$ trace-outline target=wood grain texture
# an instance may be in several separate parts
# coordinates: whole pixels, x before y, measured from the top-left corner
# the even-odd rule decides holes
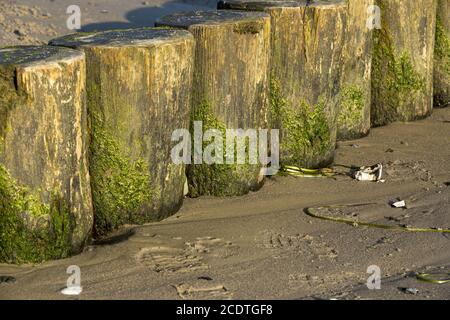
[[[187,31],[145,28],[68,36],[51,41],[53,45],[73,47],[85,51],[87,59],[87,85],[91,140],[90,169],[92,180],[93,199],[95,216],[95,235],[101,236],[126,223],[144,223],[165,218],[179,209],[183,199],[183,188],[186,180],[184,164],[174,164],[171,158],[171,137],[174,130],[189,127],[190,106],[194,51],[194,38]]]
[[[273,126],[281,129],[280,159],[282,163],[304,167],[320,167],[328,165],[333,161],[337,132],[338,101],[341,89],[341,77],[343,62],[343,47],[347,25],[347,9],[345,1],[316,1],[306,7],[305,1],[300,1],[295,4],[291,1],[264,1],[226,0],[219,6],[231,9],[262,10],[271,15],[271,45],[272,55],[271,60],[271,115]]]
[[[85,85],[85,54],[69,49],[43,46],[41,47],[15,47],[0,49],[0,212],[0,223],[2,227],[0,238],[1,247],[0,260],[8,262],[34,262],[65,257],[71,253],[79,253],[90,237],[92,228],[93,217],[86,145],[87,139],[87,127]]]
[[[376,4],[381,8],[381,21],[382,29],[374,31],[374,52],[372,68],[372,97],[371,120],[373,126],[383,125],[396,121],[410,121],[425,117],[432,112],[433,104],[433,64],[434,54],[437,0],[410,1],[398,0],[377,0]]]
[[[434,107],[444,107],[450,105],[450,0],[438,0],[436,31],[436,40],[434,62]]]
[[[367,27],[367,22],[370,17],[369,8],[374,4],[374,0],[347,0],[348,20],[343,56],[342,85],[339,101],[339,110],[337,126],[337,136],[338,140],[343,140],[359,138],[368,134],[371,126],[370,116],[371,100],[371,74],[373,41],[373,30]]]
[[[156,25],[184,28],[192,32],[196,40],[196,52],[192,107],[192,121],[203,120],[203,129],[220,129],[224,135],[224,129],[251,129],[268,128],[267,114],[268,110],[269,63],[270,45],[270,20],[268,14],[230,11],[214,11],[208,12],[184,13],[163,17]],[[202,195],[228,196],[241,195],[257,189],[262,185],[261,165],[248,163],[235,165],[219,164],[208,165],[204,164],[191,165],[188,169],[189,193],[194,197]]]

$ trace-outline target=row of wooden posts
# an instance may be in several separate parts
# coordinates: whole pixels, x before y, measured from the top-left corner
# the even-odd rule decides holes
[[[176,164],[171,160],[172,134],[176,129],[191,127],[193,121],[203,121],[203,129],[281,128],[280,157],[282,163],[311,168],[332,164],[337,139],[357,138],[368,134],[370,127],[422,118],[430,114],[434,106],[444,106],[450,102],[450,0],[350,0],[316,1],[308,5],[301,1],[276,1],[224,0],[218,6],[225,10],[175,14],[161,18],[155,28],[148,28],[75,34],[52,40],[49,46],[31,46],[0,48],[0,262],[14,263],[35,262],[65,257],[81,251],[92,237],[102,237],[125,224],[140,224],[165,218],[180,209],[188,185],[190,195],[235,196],[259,189],[264,181],[260,165],[199,164],[191,165]],[[381,14],[381,29],[377,29],[377,13]]]

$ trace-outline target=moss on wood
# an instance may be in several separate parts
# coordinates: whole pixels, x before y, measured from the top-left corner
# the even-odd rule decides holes
[[[47,260],[68,257],[71,247],[70,235],[73,230],[68,205],[61,195],[53,190],[50,203],[46,203],[40,199],[41,190],[31,190],[17,183],[10,175],[4,166],[0,164],[0,262],[11,263],[20,263],[31,262],[38,263]]]
[[[283,159],[282,164],[289,165],[308,166],[308,162],[304,159],[316,159],[325,156],[329,153],[332,137],[325,110],[325,104],[321,100],[315,105],[310,105],[304,101],[299,102],[299,105],[293,108],[282,95],[280,87],[280,82],[272,77],[270,93],[270,101],[272,117],[274,124],[279,126],[282,131],[282,136],[280,150]]]
[[[123,225],[129,223],[140,223],[135,212],[141,210],[152,201],[154,195],[150,183],[149,167],[145,159],[131,159],[130,146],[124,145],[123,141],[115,137],[111,127],[105,122],[99,104],[100,94],[97,84],[91,83],[88,89],[88,102],[91,125],[90,162],[91,183],[93,198],[93,205],[95,214],[94,229],[95,237],[103,236]]]
[[[450,36],[449,38],[450,30],[446,30],[446,28],[438,11],[438,14],[436,24],[436,34],[435,57],[435,61],[434,65],[435,69],[434,80],[434,103],[436,107],[442,107],[450,104]]]
[[[52,259],[65,258],[71,254],[80,252],[90,237],[92,226],[92,210],[91,195],[85,155],[86,114],[84,88],[85,78],[85,63],[83,54],[73,50],[42,46],[32,47],[23,46],[0,49],[0,145],[0,262],[15,263],[37,263]]]
[[[340,129],[340,133],[341,137],[352,138],[361,135],[360,129],[361,121],[364,121],[365,111],[366,94],[362,88],[356,85],[349,85],[341,87],[340,100],[340,108],[338,116],[338,128]]]
[[[223,155],[222,164],[218,163],[210,164],[193,164],[189,166],[187,171],[189,186],[189,196],[196,197],[203,195],[226,196],[241,195],[247,193],[251,190],[255,190],[256,180],[260,170],[260,165],[250,164],[249,159],[249,144],[247,138],[245,142],[245,163],[241,164],[236,164],[237,154],[237,138],[234,139],[234,155],[235,163],[231,164],[227,164],[226,132],[227,128],[224,122],[222,121],[214,114],[210,103],[205,100],[194,108],[191,117],[191,135],[195,134],[193,125],[195,121],[202,121],[203,133],[211,129],[218,130],[221,134],[223,139],[222,144],[219,148],[219,152]],[[202,144],[203,151],[211,142],[205,141]]]
[[[422,94],[425,89],[424,82],[424,78],[415,70],[408,52],[397,53],[394,47],[392,36],[387,28],[385,27],[379,30],[375,30],[374,41],[374,52],[372,66],[372,93],[373,103],[371,112],[372,126],[379,126],[396,121],[405,121],[412,120],[416,118],[414,103],[418,95]]]

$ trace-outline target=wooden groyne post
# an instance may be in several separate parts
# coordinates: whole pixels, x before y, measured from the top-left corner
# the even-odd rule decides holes
[[[410,121],[426,117],[432,112],[433,104],[433,67],[437,0],[410,1],[394,0],[376,0],[375,4],[381,9],[381,29],[374,30],[374,49],[372,67],[372,99],[371,118],[372,126],[380,126],[396,121]]]
[[[126,223],[144,223],[164,218],[176,212],[182,204],[186,179],[184,164],[175,164],[171,159],[172,131],[189,127],[191,89],[193,69],[194,39],[189,32],[181,30],[142,28],[137,29],[109,31],[94,33],[70,35],[50,41],[52,45],[76,48],[85,52],[87,61],[87,91],[90,126],[90,168],[95,218],[95,236],[101,236]]]
[[[226,142],[226,129],[268,129],[268,100],[270,41],[270,17],[265,13],[228,11],[206,11],[175,14],[161,18],[156,25],[188,29],[196,38],[196,51],[191,124],[202,122],[203,133],[210,129],[219,131],[222,140]],[[202,195],[227,196],[242,195],[262,186],[263,178],[260,161],[251,161],[247,152],[244,163],[237,163],[236,150],[227,150],[224,142],[219,160],[223,163],[194,163],[188,167],[189,194],[194,197]],[[229,164],[225,158],[233,154],[234,162]],[[247,141],[246,150],[251,143]]]
[[[71,49],[43,46],[0,48],[0,262],[14,263],[41,262],[45,260],[63,258],[72,253],[79,253],[91,236],[93,217],[87,155],[87,125],[85,91],[85,54]]]
[[[333,162],[336,143],[337,129],[338,103],[341,91],[343,56],[347,19],[347,7],[345,1],[316,1],[308,5],[304,2],[290,1],[264,1],[226,0],[219,3],[219,8],[266,11],[271,17],[271,75],[270,102],[272,125],[281,129],[280,160],[282,164],[310,168],[327,166]]]

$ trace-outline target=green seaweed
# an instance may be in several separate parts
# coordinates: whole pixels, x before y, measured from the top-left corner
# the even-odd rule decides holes
[[[30,189],[17,183],[12,177],[4,165],[0,164],[0,262],[13,263],[39,263],[47,260],[67,257],[71,250],[71,234],[73,227],[70,211],[66,201],[58,192],[49,190],[45,192]],[[0,98],[0,155],[4,150],[4,138],[8,131],[8,119],[12,110],[26,102],[27,97],[17,86],[16,81],[15,66],[3,66],[0,70],[0,90],[2,94]],[[50,201],[46,202],[41,199],[41,194],[51,194]]]
[[[270,98],[271,114],[274,125],[281,128],[281,142],[280,147],[282,156],[280,161],[285,165],[293,165],[304,166],[309,164],[310,160],[325,156],[330,151],[331,145],[331,132],[326,115],[325,108],[325,103],[320,100],[316,105],[310,105],[304,101],[300,102],[296,109],[293,108],[282,95],[279,81],[272,77],[271,81]]]
[[[372,65],[372,100],[371,117],[373,126],[380,126],[392,122],[400,120],[408,121],[416,118],[415,111],[415,101],[425,88],[425,81],[415,69],[410,56],[406,51],[399,54],[395,53],[392,37],[385,26],[382,29],[374,31],[374,49]]]
[[[435,90],[434,95],[434,102],[436,107],[440,107],[448,105],[450,102],[450,39],[447,33],[444,25],[438,13],[436,24],[436,32],[435,55],[435,64],[434,87]]]
[[[356,134],[356,132],[361,126],[364,119],[365,94],[363,89],[356,85],[346,85],[341,88],[340,99],[340,107],[338,116],[337,121],[339,130],[345,135],[349,135]]]
[[[114,136],[113,131],[103,119],[100,106],[97,104],[99,91],[93,83],[88,90],[88,108],[91,127],[90,162],[91,185],[94,211],[94,230],[95,236],[103,236],[123,225],[129,223],[145,223],[144,210],[151,206],[154,194],[151,186],[148,162],[141,158],[131,160],[129,147]]]
[[[71,252],[70,238],[73,225],[67,203],[57,192],[51,192],[51,199],[50,204],[44,203],[38,196],[38,191],[34,192],[25,187],[18,184],[10,175],[4,166],[0,164],[0,262],[11,263],[39,263],[47,260],[67,257]]]
[[[446,65],[448,74],[450,75],[450,40],[449,36],[448,36],[443,23],[440,16],[438,14],[436,22],[436,38],[435,53],[437,57],[446,61]]]
[[[214,129],[219,130],[223,138],[223,144],[220,149],[220,152],[223,156],[223,164],[193,164],[187,167],[187,171],[189,186],[189,196],[196,197],[203,195],[224,196],[229,196],[242,195],[254,189],[253,185],[259,171],[260,165],[250,164],[248,155],[249,149],[248,138],[245,142],[245,148],[246,158],[244,164],[227,164],[226,161],[227,156],[226,141],[226,125],[214,115],[211,105],[208,101],[204,100],[195,108],[191,115],[191,133],[195,132],[193,127],[194,121],[202,121],[203,131],[205,132],[210,129]],[[211,143],[204,141],[202,146],[203,150]],[[234,160],[237,160],[237,148],[235,148]],[[237,141],[235,137],[235,146]]]

